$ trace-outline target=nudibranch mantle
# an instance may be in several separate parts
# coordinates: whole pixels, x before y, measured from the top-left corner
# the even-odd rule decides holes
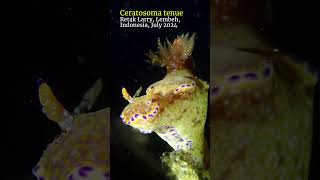
[[[41,81],[39,85],[39,93],[40,101],[47,116],[51,120],[57,122],[64,131],[50,144],[44,152],[39,162],[34,168],[32,173],[40,180],[62,180],[60,179],[77,180],[91,179],[102,180],[110,180],[110,175],[109,158],[110,153],[108,141],[109,137],[110,127],[107,120],[109,118],[110,110],[111,109],[107,108],[95,112],[83,114],[69,113],[57,100],[54,96],[50,88],[45,82]],[[85,109],[89,110],[99,93],[101,92],[102,84],[101,80],[98,80],[88,92],[84,96],[85,101],[82,101],[78,107],[76,107],[74,112],[81,112]]]
[[[206,115],[208,104],[208,92],[209,86],[206,82],[198,78],[193,74],[193,70],[191,54],[193,49],[194,44],[195,34],[190,37],[187,35],[178,36],[172,44],[167,40],[167,44],[163,45],[158,41],[159,53],[150,52],[149,57],[153,64],[158,64],[163,67],[167,67],[167,75],[161,80],[150,85],[146,91],[146,95],[132,98],[123,88],[123,95],[125,99],[129,101],[129,105],[126,106],[120,116],[124,123],[138,129],[144,133],[148,133],[155,132],[164,140],[176,151],[180,151],[185,152],[190,159],[189,163],[193,166],[204,167],[206,163],[204,157],[207,152],[206,142],[204,136],[204,127],[206,119]]]

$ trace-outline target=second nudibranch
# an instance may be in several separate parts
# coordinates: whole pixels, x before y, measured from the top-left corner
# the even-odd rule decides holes
[[[161,44],[158,39],[158,47],[159,51],[156,53],[151,52],[148,54],[151,62],[167,68],[167,75],[161,80],[150,85],[146,91],[146,95],[137,97],[138,92],[134,97],[131,97],[124,87],[122,90],[123,97],[130,103],[124,109],[120,116],[124,124],[129,125],[139,130],[143,133],[150,133],[155,132],[164,140],[176,151],[181,151],[187,154],[187,159],[190,159],[190,163],[202,168],[206,166],[205,157],[208,150],[204,135],[204,128],[206,119],[208,103],[208,83],[196,77],[193,72],[193,64],[191,55],[193,50],[195,38],[195,34],[189,37],[188,34],[179,36],[171,44],[168,40],[166,44]]]

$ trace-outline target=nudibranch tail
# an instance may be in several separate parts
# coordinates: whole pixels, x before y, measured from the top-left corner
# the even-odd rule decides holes
[[[195,37],[195,33],[193,33],[189,38],[189,34],[184,34],[180,35],[182,36],[177,36],[175,40],[171,43],[167,40],[167,42],[163,44],[160,41],[160,39],[158,39],[158,52],[154,52],[150,51],[147,55],[149,57],[152,64],[157,64],[161,66],[162,67],[167,67],[168,72],[186,68],[191,70],[193,69],[193,65],[191,57],[194,46]]]
[[[53,93],[50,87],[42,80],[38,80],[39,86],[39,96],[40,102],[43,108],[43,111],[49,119],[59,124],[59,125],[63,130],[67,130],[71,128],[73,117],[62,105],[56,98]]]

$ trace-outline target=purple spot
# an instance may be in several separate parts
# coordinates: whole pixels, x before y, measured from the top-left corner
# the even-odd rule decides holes
[[[87,173],[83,171],[79,171],[79,175],[85,177],[87,176]]]
[[[176,92],[180,91],[178,90],[180,89],[176,89]]]
[[[131,117],[131,121],[134,121],[134,117]]]
[[[169,131],[171,132],[176,131],[173,129],[171,130]]]
[[[246,79],[251,79],[249,80],[257,79],[257,74],[253,73],[245,73],[244,76]]]
[[[214,87],[211,91],[213,95],[215,95],[219,92],[220,88],[218,87]]]
[[[135,118],[137,118],[139,115],[140,114],[135,114]]]
[[[152,117],[154,116],[151,114],[147,116]]]
[[[184,83],[182,86],[181,84],[181,87],[185,87]]]
[[[80,171],[92,171],[93,169],[93,168],[88,166],[84,166],[80,168]]]
[[[181,138],[178,140],[181,142],[183,142],[183,139]]]
[[[195,86],[195,82],[194,83],[193,81],[192,86]]]
[[[148,117],[144,116],[143,115],[143,119],[146,119]]]
[[[105,173],[104,176],[106,179],[106,180],[110,180],[110,173]]]
[[[130,120],[127,124],[129,125],[130,124]]]
[[[32,170],[33,173],[36,173],[39,169],[39,165],[36,165]]]
[[[74,180],[74,179],[72,174],[68,176],[68,180]]]
[[[190,87],[190,84],[188,84],[185,86]]]
[[[152,112],[155,114],[158,112],[156,111]]]
[[[233,75],[228,78],[230,80],[228,81],[234,82],[240,80],[240,76],[238,75]]]
[[[268,67],[266,67],[263,72],[264,76],[265,77],[266,77],[270,76],[271,72],[271,69]]]

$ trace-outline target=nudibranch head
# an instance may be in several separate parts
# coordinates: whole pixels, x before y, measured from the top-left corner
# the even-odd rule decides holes
[[[123,95],[125,99],[129,101],[129,105],[125,108],[120,116],[124,124],[126,124],[138,129],[142,132],[145,133],[150,133],[154,130],[156,122],[158,121],[158,117],[160,110],[160,103],[158,102],[150,96],[133,97],[129,96],[125,89],[123,89]]]
[[[192,34],[189,38],[189,34],[178,36],[171,44],[167,39],[167,42],[163,44],[160,41],[160,39],[158,39],[158,47],[159,51],[155,53],[151,51],[147,54],[150,59],[152,64],[157,64],[161,66],[162,67],[167,67],[167,70],[169,74],[171,71],[175,71],[183,69],[187,69],[192,70],[193,68],[193,64],[191,56],[193,50],[195,37],[195,33]]]

